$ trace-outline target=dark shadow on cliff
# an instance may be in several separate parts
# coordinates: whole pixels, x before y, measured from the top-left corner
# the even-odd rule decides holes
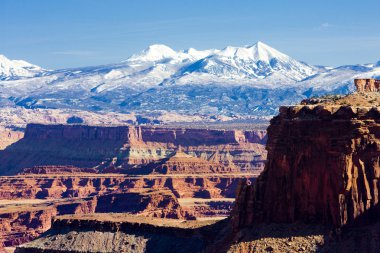
[[[231,228],[225,230],[223,235],[219,235],[224,238],[218,241],[208,249],[208,252],[217,253],[227,252],[227,251],[232,249],[238,252],[286,252],[290,249],[290,252],[307,251],[306,249],[312,247],[316,250],[308,252],[322,252],[323,242],[329,235],[329,230],[324,226],[315,224],[295,223],[289,224],[262,223],[241,229],[238,231],[232,232]]]
[[[76,126],[82,128],[80,133],[79,129],[72,136],[62,128],[59,133],[65,134],[64,138],[56,133],[50,135],[47,133],[40,134],[44,130],[27,131],[24,138],[12,144],[5,149],[0,151],[0,175],[13,175],[21,172],[22,169],[37,166],[54,165],[73,166],[81,168],[89,168],[98,165],[103,162],[111,161],[112,157],[117,157],[123,145],[126,141],[125,138],[120,138],[107,136],[101,136],[101,131],[93,127],[81,126]],[[127,130],[115,128],[107,131],[118,131],[122,132]],[[120,136],[122,137],[126,133],[121,133]]]
[[[24,249],[20,248],[16,249],[15,253],[47,252],[51,253],[78,252],[78,247],[83,252],[105,252],[100,249],[106,244],[110,237],[109,232],[119,234],[111,239],[112,243],[106,252],[118,252],[155,253],[168,253],[175,252],[192,253],[205,252],[206,247],[216,240],[219,235],[218,231],[222,231],[222,229],[230,224],[229,220],[223,220],[216,223],[198,228],[161,227],[150,225],[134,223],[135,224],[127,223],[118,224],[106,222],[96,222],[81,220],[66,221],[56,222],[53,228],[44,233],[37,239],[29,244],[28,248]]]
[[[265,223],[255,224],[249,227],[243,228],[238,231],[232,232],[231,228],[225,229],[223,233],[219,233],[218,237],[222,238],[208,249],[208,252],[216,253],[225,252],[232,249],[238,252],[295,252],[299,251],[306,252],[325,252],[348,253],[378,253],[380,250],[380,205],[378,204],[361,215],[349,224],[339,229],[327,225],[304,223],[291,223],[287,224]]]

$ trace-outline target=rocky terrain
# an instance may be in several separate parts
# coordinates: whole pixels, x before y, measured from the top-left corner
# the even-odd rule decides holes
[[[380,142],[378,138],[379,118],[380,113],[376,99],[371,108],[365,104],[359,106],[351,103],[370,96],[380,97],[377,92],[372,94],[357,93],[343,99],[346,105],[339,105],[339,100],[335,101],[338,105],[331,105],[327,103],[299,106],[284,107],[280,108],[280,114],[272,120],[268,130],[269,140],[267,144],[268,160],[266,168],[259,178],[255,186],[241,186],[237,203],[236,226],[240,227],[258,222],[292,222],[301,220],[306,221],[317,221],[340,227],[358,222],[371,223],[374,218],[371,212],[376,212],[378,205],[378,190]]]
[[[18,174],[0,177],[0,232],[5,246],[13,246],[32,240],[50,228],[52,218],[57,215],[113,212],[130,213],[147,217],[154,217],[191,220],[196,219],[216,219],[227,217],[232,208],[236,188],[242,177],[253,180],[262,170],[266,154],[264,148],[266,137],[265,131],[184,129],[149,127],[120,126],[108,127],[73,125],[51,125],[29,124],[23,137],[0,152],[0,171],[4,174]]]
[[[192,129],[178,129],[151,127],[120,126],[116,127],[105,127],[74,125],[49,125],[29,124],[26,129],[24,138],[0,152],[0,175],[10,175],[20,173],[23,169],[35,166],[54,165],[73,166],[83,168],[93,168],[100,172],[113,172],[147,174],[142,167],[153,162],[158,162],[171,156],[180,149],[189,156],[193,156],[200,163],[207,161],[217,167],[226,166],[232,170],[245,172],[262,170],[266,156],[264,145],[266,141],[266,131],[218,130]],[[189,170],[185,173],[193,173]]]
[[[53,221],[53,228],[46,233],[43,238],[18,247],[15,252],[21,253],[48,252],[200,252],[205,246],[214,236],[211,232],[210,227],[214,227],[212,222],[187,221],[158,219],[148,219],[125,215],[112,215],[104,217],[104,215],[68,216],[61,217]]]
[[[377,252],[380,246],[379,193],[380,144],[379,140],[380,118],[380,95],[377,91],[376,80],[356,80],[358,92],[342,97],[330,96],[302,101],[302,105],[281,107],[279,115],[272,119],[268,132],[267,150],[268,154],[265,169],[257,179],[247,178],[238,183],[236,200],[230,219],[202,226],[195,231],[207,230],[212,236],[193,234],[194,230],[186,228],[189,237],[186,243],[182,241],[180,232],[175,233],[178,239],[170,239],[177,242],[177,252],[183,252],[189,241],[200,240],[190,243],[196,245],[189,252],[357,252]],[[68,217],[58,223],[38,240],[18,248],[15,252],[24,252],[28,249],[38,252],[79,252],[74,242],[86,237],[89,225],[95,218],[84,218],[85,222],[72,221]],[[159,163],[154,164],[152,171],[168,170],[158,175],[175,177],[177,171],[187,171],[195,160],[182,153],[182,146],[176,153]],[[156,224],[144,232],[143,225],[122,235],[117,238],[138,238],[142,235],[152,238],[160,234],[165,234],[167,230]],[[128,220],[124,226],[119,220],[99,220],[104,228],[118,226],[133,227],[134,221]],[[138,239],[134,242],[137,252],[154,252]],[[115,232],[105,235],[106,229],[100,228],[100,241],[106,243],[105,238],[114,238]],[[162,246],[167,249],[167,240],[157,241],[149,241],[156,247]],[[196,200],[186,202],[182,200],[183,210],[193,205]],[[71,222],[77,224],[75,229],[61,230]],[[96,252],[99,246],[94,246],[89,252]],[[186,166],[176,160],[180,158],[186,162]],[[59,243],[65,248],[61,250],[56,247]],[[110,221],[112,225],[103,225]]]
[[[100,174],[78,173],[73,174],[65,172],[58,174],[25,174],[14,176],[0,177],[1,192],[0,197],[0,232],[3,238],[5,246],[12,246],[31,240],[50,228],[50,221],[53,216],[67,214],[77,214],[114,212],[133,213],[147,217],[156,217],[180,219],[210,218],[227,217],[232,207],[236,188],[242,177],[247,177],[254,181],[255,176],[244,174],[180,175],[154,175],[132,176],[112,174]]]
[[[359,92],[343,97],[326,97],[319,100],[305,101],[303,105],[281,107],[279,115],[272,119],[268,132],[268,159],[263,173],[254,181],[247,179],[239,182],[238,193],[230,220],[220,221],[203,228],[208,230],[212,237],[204,237],[193,234],[189,237],[193,240],[201,238],[202,245],[198,242],[199,248],[194,247],[194,252],[353,252],[377,252],[380,246],[379,199],[379,138],[380,114],[378,101],[380,94],[375,91],[368,91],[365,85],[364,90],[358,87]],[[77,252],[75,244],[68,242],[67,234],[58,225],[38,240],[17,249],[20,253],[29,248],[35,252]],[[166,231],[157,225],[143,233],[151,238]],[[85,237],[87,225],[84,225],[78,233],[68,232],[75,241]],[[176,252],[186,252],[185,247],[190,244],[174,238],[182,248]],[[153,252],[145,243],[136,252]],[[168,242],[162,241],[153,243],[158,249],[162,244],[165,249]],[[65,249],[56,251],[56,246],[57,242],[65,245]],[[135,229],[135,233],[131,232],[135,237],[141,235],[141,230]],[[132,226],[134,222],[128,221],[126,227]],[[65,219],[62,223],[67,224],[71,219]],[[357,105],[358,101],[368,101],[364,103]],[[113,227],[120,223],[113,221]],[[94,219],[84,219],[89,223]],[[191,233],[191,228],[186,233]]]
[[[22,131],[15,131],[10,129],[4,128],[0,128],[0,150],[2,150],[4,149],[13,143],[16,142],[22,138],[23,138],[24,134]]]
[[[271,243],[271,251],[281,244],[281,240],[248,239],[260,223],[288,223],[303,222],[324,225],[325,229],[312,233],[320,235],[313,247],[304,245],[302,251],[315,252],[322,250],[328,252],[377,252],[380,245],[379,234],[379,198],[379,162],[380,146],[378,129],[380,125],[379,94],[376,89],[371,88],[370,84],[375,84],[379,81],[357,80],[358,92],[345,97],[330,97],[297,106],[280,107],[280,114],[271,120],[271,124],[268,130],[268,160],[264,171],[253,184],[241,183],[238,189],[238,195],[232,215],[233,228],[240,242],[231,247],[239,252],[252,252],[256,244]],[[277,229],[275,229],[265,237],[275,237]]]

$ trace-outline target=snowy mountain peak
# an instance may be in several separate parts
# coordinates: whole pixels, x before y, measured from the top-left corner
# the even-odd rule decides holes
[[[354,90],[353,79],[360,77],[380,77],[380,62],[370,64],[335,67],[312,66],[294,59],[261,42],[257,42],[253,45],[238,47],[229,46],[221,50],[199,50],[192,48],[186,50],[176,51],[164,45],[152,45],[140,53],[134,55],[122,64],[116,64],[50,71],[23,61],[15,61],[0,55],[0,107],[12,105],[28,108],[57,108],[134,113],[141,116],[162,115],[156,119],[174,121],[194,119],[198,120],[215,118],[215,115],[232,119],[242,119],[246,117],[276,114],[279,105],[296,103],[304,98],[329,93],[336,94],[347,93]],[[26,76],[35,76],[32,78],[22,78]]]
[[[296,60],[263,43],[259,41],[253,45],[249,46],[239,47],[228,46],[220,51],[217,51],[187,67],[183,69],[181,73],[185,74],[184,78],[180,77],[178,80],[184,83],[183,79],[187,81],[192,78],[198,82],[226,82],[227,79],[230,83],[237,81],[239,83],[245,82],[253,84],[253,82],[267,84],[271,84],[271,86],[281,86],[299,81],[311,75],[316,72],[315,68],[311,66]]]
[[[282,53],[275,49],[260,41],[258,41],[258,42],[250,47],[249,48],[251,51],[255,59],[260,60],[266,62],[270,62],[271,59],[275,59],[288,60],[290,57]]]
[[[290,59],[290,57],[267,45],[260,41],[259,41],[251,46],[241,47],[236,47],[228,46],[217,54],[222,57],[233,58],[237,58],[246,61],[253,61],[255,62],[260,61],[268,63],[273,59],[285,60],[285,61]]]
[[[162,44],[153,44],[155,45],[151,45],[140,53],[132,55],[127,61],[140,61],[144,62],[147,61],[152,62],[161,61],[161,60],[174,58],[177,56],[177,52],[174,51],[174,50],[167,46]]]
[[[31,77],[35,76],[43,71],[44,71],[41,67],[32,64],[23,60],[11,60],[9,59],[5,56],[0,54],[0,80],[4,80],[17,79],[25,77]]]
[[[181,54],[182,52],[184,58],[187,58],[197,60],[207,57],[210,55],[214,54],[220,51],[216,49],[202,50],[198,50],[193,48],[189,48],[189,49],[181,51]]]

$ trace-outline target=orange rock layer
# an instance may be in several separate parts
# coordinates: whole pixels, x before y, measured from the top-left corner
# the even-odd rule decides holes
[[[26,129],[24,138],[15,143],[4,150],[0,151],[0,175],[12,175],[20,173],[23,169],[28,168],[33,172],[33,167],[50,167],[50,171],[54,170],[52,166],[62,167],[91,168],[98,172],[111,172],[137,174],[148,174],[144,170],[145,166],[173,156],[176,152],[180,151],[192,157],[201,159],[200,162],[207,162],[216,166],[215,170],[221,170],[221,167],[233,168],[243,172],[257,172],[263,169],[266,153],[264,145],[266,141],[265,131],[243,131],[221,130],[191,129],[173,129],[149,127],[101,127],[77,125],[47,125],[29,124]],[[187,170],[186,173],[199,173],[192,170]],[[214,170],[207,170],[208,174]]]
[[[356,88],[358,92],[376,92],[380,91],[380,80],[372,79],[356,79],[354,80]]]
[[[380,157],[380,108],[372,108],[349,106],[309,106],[280,107],[280,114],[272,119],[268,132],[268,159],[265,169],[253,185],[245,183],[241,184],[233,213],[233,221],[235,229],[261,222],[284,222],[307,221],[320,222],[339,227],[352,224],[373,222],[379,217]]]
[[[40,235],[51,227],[51,221],[53,217],[58,215],[75,214],[108,213],[127,213],[136,214],[148,217],[170,218],[181,219],[194,219],[194,217],[183,211],[174,195],[169,191],[151,191],[143,193],[126,193],[110,194],[79,199],[70,199],[58,201],[54,201],[38,204],[19,206],[18,208],[10,207],[10,210],[0,209],[0,234],[3,240],[4,245],[8,247],[18,245],[32,240]]]

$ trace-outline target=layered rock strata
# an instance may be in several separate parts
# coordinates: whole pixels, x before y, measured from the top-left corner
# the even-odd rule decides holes
[[[150,163],[159,161],[168,158],[180,150],[188,155],[212,162],[218,166],[235,167],[241,171],[246,172],[261,171],[264,163],[266,154],[264,146],[266,139],[265,131],[243,131],[221,130],[191,129],[173,129],[165,128],[124,126],[118,127],[103,127],[76,125],[47,125],[29,124],[26,129],[24,138],[0,152],[0,175],[10,175],[19,173],[25,168],[32,168],[36,166],[72,166],[80,168],[92,168],[100,172],[117,172],[137,174],[144,172],[143,167]]]
[[[235,207],[232,215],[235,229],[237,229],[261,222],[284,222],[309,221],[320,222],[338,227],[358,223],[368,223],[377,220],[378,215],[377,210],[379,205],[380,151],[380,108],[349,105],[340,106],[336,105],[317,104],[313,105],[281,107],[279,115],[272,119],[268,131],[268,159],[265,169],[254,184],[247,182],[240,185]]]
[[[79,197],[80,198],[111,193],[118,193],[144,191],[148,189],[170,189],[176,197],[185,198],[195,198],[199,197],[206,198],[231,198],[235,197],[235,191],[239,181],[243,177],[247,177],[253,180],[257,175],[238,174],[200,175],[151,176],[135,176],[131,177],[122,175],[101,175],[97,174],[91,175],[74,175],[25,175],[6,177],[0,177],[0,199],[55,199]]]
[[[145,216],[146,217],[171,218],[178,219],[194,219],[193,215],[187,213],[182,209],[174,195],[169,191],[165,190],[157,191],[150,190],[145,192],[135,193],[126,193],[110,194],[79,199],[72,199],[44,201],[16,202],[0,207],[0,234],[3,240],[4,246],[15,246],[29,241],[37,237],[50,228],[52,218],[58,215],[75,214],[79,215],[95,213],[127,213]]]
[[[6,246],[17,245],[31,240],[50,228],[50,220],[53,216],[65,214],[83,214],[97,212],[120,212],[133,213],[149,217],[159,217],[179,219],[193,219],[197,217],[214,217],[227,216],[232,206],[232,202],[226,202],[226,198],[230,201],[235,195],[235,191],[242,174],[232,175],[213,175],[135,176],[96,174],[79,174],[74,175],[68,174],[28,174],[5,177],[0,177],[0,235],[4,238]],[[182,204],[182,198],[191,201],[191,205]],[[198,201],[192,201],[194,197]],[[250,176],[251,181],[255,178]]]
[[[156,173],[161,174],[197,174],[222,173],[240,173],[240,168],[233,163],[224,165],[220,163],[196,157],[180,151],[175,153],[167,158],[162,159],[156,162],[153,162],[147,165],[144,169],[150,174]]]
[[[358,92],[376,92],[380,91],[380,80],[372,79],[355,79],[354,81]]]

